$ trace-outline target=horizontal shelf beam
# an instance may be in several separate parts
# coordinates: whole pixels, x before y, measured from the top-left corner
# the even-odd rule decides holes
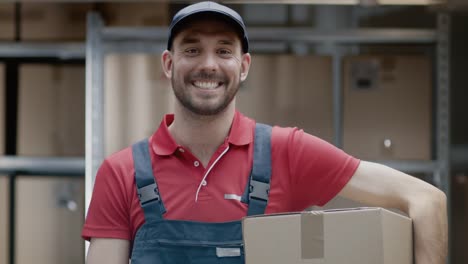
[[[81,157],[68,158],[62,157],[31,157],[9,156],[0,157],[0,174],[36,175],[59,176],[84,176],[85,172],[85,159]]]
[[[75,157],[71,158],[59,157],[32,157],[10,156],[4,156],[0,158],[0,174],[40,175],[61,176],[65,175],[74,176],[80,176],[84,175],[85,169],[85,161],[84,157]],[[409,173],[434,173],[437,169],[437,161],[418,161],[380,160],[375,162]],[[468,146],[455,146],[452,150],[452,166],[468,167]]]
[[[329,42],[346,44],[373,43],[401,43],[428,44],[435,43],[437,34],[435,30],[423,29],[375,28],[366,28],[331,31],[316,30],[307,28],[300,28],[272,27],[266,28],[252,27],[247,29],[250,42],[263,41],[282,41],[297,42],[315,44],[320,44]],[[165,42],[167,39],[167,27],[107,27],[103,29],[103,37],[105,41],[116,41],[131,40]]]
[[[328,42],[345,44],[386,43],[405,43],[428,44],[436,42],[436,33],[434,30],[414,29],[373,29],[367,28],[332,31],[314,30],[303,28],[252,28],[248,30],[249,34],[249,37],[256,41],[285,41],[300,42],[316,44],[326,43]]]
[[[389,5],[404,6],[427,6],[445,4],[444,0],[377,0],[373,1],[369,0],[366,1],[362,0],[266,0],[225,0],[224,3],[231,4],[293,4],[316,5],[352,5],[375,6]]]
[[[84,43],[79,42],[67,43],[46,43],[24,42],[6,42],[2,41],[0,44],[0,57],[7,58],[22,58],[26,57],[33,58],[42,58],[47,57],[63,59],[85,59],[85,47]]]
[[[414,29],[362,29],[335,31],[334,32],[314,30],[303,28],[263,28],[253,27],[248,30],[250,41],[255,50],[261,50],[266,42],[286,42],[316,44],[330,43],[353,44],[379,44],[388,43],[426,44],[435,43],[436,39],[436,33],[434,30]],[[167,39],[167,27],[105,27],[102,32],[104,41],[110,47],[109,51],[119,51],[124,53],[137,52],[143,52],[156,53],[165,48],[165,43]],[[46,57],[62,59],[85,59],[85,44],[80,42],[60,43],[11,42],[0,42],[0,57],[7,58],[42,58]],[[255,43],[259,43],[259,47],[255,48]],[[158,41],[161,45],[153,45]]]

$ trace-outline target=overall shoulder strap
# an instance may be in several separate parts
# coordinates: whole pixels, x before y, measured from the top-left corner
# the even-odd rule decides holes
[[[268,201],[270,187],[271,169],[271,135],[272,127],[268,125],[257,123],[255,128],[254,149],[253,168],[250,176],[248,188],[245,193],[249,193],[246,195],[248,206],[248,214],[249,216],[253,215],[264,214]]]
[[[162,216],[166,211],[162,202],[156,181],[154,177],[149,150],[149,144],[148,139],[145,139],[136,143],[132,147],[132,151],[134,163],[136,186],[139,199],[144,212],[145,219],[146,221],[153,220],[162,219]]]

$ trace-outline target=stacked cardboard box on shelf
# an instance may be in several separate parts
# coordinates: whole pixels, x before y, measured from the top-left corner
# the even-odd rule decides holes
[[[84,156],[84,130],[85,114],[84,110],[85,94],[85,70],[83,65],[68,65],[26,64],[20,66],[19,108],[18,137],[18,154],[34,156]]]
[[[325,56],[267,55],[253,55],[251,69],[247,80],[238,93],[237,103],[238,109],[259,122],[263,122],[275,125],[297,127],[328,141],[331,142],[333,134],[332,115],[332,72],[331,57]]]
[[[123,26],[127,27],[140,26],[162,26],[170,24],[169,5],[167,2],[160,1],[162,2],[144,3],[119,2],[113,3],[102,3],[98,5],[97,9],[102,15],[106,25],[111,26]]]
[[[18,132],[18,155],[25,156],[84,156],[84,66],[72,65],[68,66],[40,64],[25,64],[20,66]],[[84,263],[84,245],[80,236],[84,215],[84,178],[33,176],[21,176],[17,178],[16,223],[16,263]]]
[[[279,74],[276,70],[276,57],[273,55],[252,55],[252,61],[249,73],[247,79],[241,86],[237,94],[236,103],[237,109],[244,114],[254,119],[259,122],[270,124],[274,122],[275,117],[274,113],[276,106],[275,104],[276,84],[277,79],[275,77]]]
[[[344,150],[360,159],[383,160],[427,160],[431,158],[431,148],[432,112],[431,108],[432,80],[430,59],[424,56],[352,56],[344,58],[344,83],[343,88],[344,110]]]
[[[86,36],[86,13],[92,10],[92,4],[72,3],[35,3],[29,2],[21,4],[20,35],[21,40],[28,41],[83,41]]]
[[[14,3],[4,3],[0,4],[0,41],[9,41],[14,40],[15,36],[14,17]]]
[[[168,9],[168,3],[104,3],[96,5],[88,3],[62,3],[54,2],[40,3],[26,2],[21,4],[20,9],[20,39],[26,41],[83,41],[86,36],[86,22],[87,13],[91,11],[96,11],[100,13],[105,21],[105,25],[112,26],[152,26],[165,25],[169,22]],[[15,32],[14,3],[8,3],[6,4],[0,4],[0,40],[13,40]]]
[[[84,145],[85,116],[84,105],[85,77],[84,65],[59,65],[35,64],[20,67],[18,134],[18,155],[47,156],[84,156]],[[56,177],[43,176],[39,177],[21,176],[17,182],[16,248],[15,257],[18,263],[84,263],[84,243],[80,236],[84,215],[84,178]],[[20,37],[22,41],[54,42],[75,41],[83,41],[86,36],[86,14],[93,9],[102,13],[105,25],[118,26],[147,26],[161,24],[165,18],[167,4],[143,4],[125,3],[107,4],[47,3],[23,3],[21,6]],[[136,106],[137,116],[141,113],[151,113],[153,108],[160,106],[149,100],[143,111]],[[131,105],[138,105],[141,98],[152,98],[145,93],[132,96]],[[149,89],[127,83],[129,89],[149,91]],[[152,75],[153,66],[142,70]],[[123,66],[105,65],[110,69]],[[0,214],[0,217],[8,217],[8,214]],[[7,255],[1,252],[1,257],[5,256],[5,264]],[[0,30],[6,28],[0,23]],[[132,107],[128,112],[133,116]]]
[[[159,56],[149,56],[144,54],[132,55],[116,55],[107,56],[105,64],[105,100],[106,102],[104,115],[106,155],[112,153],[128,146],[135,142],[151,135],[156,129],[165,113],[172,112],[172,92],[169,80],[164,77],[162,70]]]

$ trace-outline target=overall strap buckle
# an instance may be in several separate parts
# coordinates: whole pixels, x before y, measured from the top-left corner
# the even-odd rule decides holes
[[[249,199],[255,198],[254,199],[265,201],[268,201],[269,192],[270,188],[270,184],[259,181],[253,179],[250,181],[249,192]]]
[[[160,197],[159,192],[158,192],[156,183],[154,183],[137,189],[138,197],[142,205],[152,201],[154,201],[158,202],[160,199]]]

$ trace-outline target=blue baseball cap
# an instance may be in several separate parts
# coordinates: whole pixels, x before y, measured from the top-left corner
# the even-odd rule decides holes
[[[214,2],[209,1],[205,1],[190,5],[182,9],[175,14],[169,28],[169,35],[168,39],[167,48],[169,50],[171,49],[173,40],[176,34],[182,29],[184,24],[191,18],[199,17],[202,18],[206,15],[210,15],[210,17],[215,17],[223,20],[234,26],[237,30],[241,37],[242,49],[243,53],[247,53],[249,49],[248,39],[245,25],[240,15],[235,11],[230,8]]]

